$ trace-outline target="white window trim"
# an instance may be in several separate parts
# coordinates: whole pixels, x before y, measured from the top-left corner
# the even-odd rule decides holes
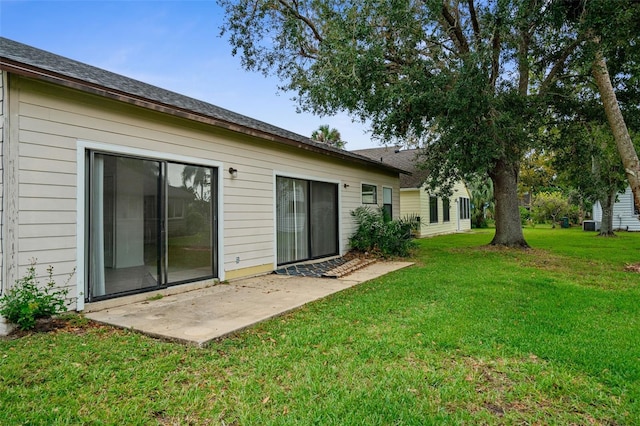
[[[379,186],[375,183],[361,181],[360,186],[360,204],[366,206],[371,206],[375,205],[379,206],[378,187]],[[362,202],[362,187],[363,185],[367,185],[374,186],[376,189],[376,198],[375,203],[366,203]]]
[[[222,162],[194,157],[166,153],[117,145],[82,140],[78,140],[76,146],[77,201],[76,208],[77,215],[76,238],[77,255],[76,286],[76,309],[80,311],[84,310],[85,300],[85,270],[87,251],[85,244],[85,204],[86,182],[86,150],[92,150],[119,155],[127,155],[165,161],[172,161],[216,168],[217,172],[217,187],[218,199],[216,204],[218,210],[217,215],[218,219],[217,224],[218,276],[221,281],[225,280],[224,263],[224,225],[223,206],[224,196],[223,173],[224,167]]]

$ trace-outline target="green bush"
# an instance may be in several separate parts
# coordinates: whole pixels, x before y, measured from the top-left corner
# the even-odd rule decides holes
[[[204,226],[205,220],[204,216],[200,212],[194,211],[190,211],[186,217],[186,221],[187,235],[194,235],[198,233]]]
[[[37,319],[43,318],[47,318],[66,311],[66,297],[68,293],[68,289],[64,288],[56,288],[56,284],[53,279],[53,266],[47,267],[48,281],[44,287],[40,288],[36,277],[35,262],[32,262],[28,268],[25,276],[17,281],[15,286],[8,290],[4,296],[0,297],[0,314],[8,320],[16,325],[22,330],[28,330],[35,327]]]
[[[521,219],[521,224],[524,226],[530,223],[532,219],[530,210],[525,207],[521,206],[519,206],[520,215]]]
[[[370,252],[386,256],[407,256],[414,244],[412,240],[411,230],[415,227],[415,220],[410,217],[400,220],[385,220],[384,212],[380,209],[373,209],[362,206],[351,212],[357,224],[357,230],[350,239],[350,245],[352,249],[363,252]]]

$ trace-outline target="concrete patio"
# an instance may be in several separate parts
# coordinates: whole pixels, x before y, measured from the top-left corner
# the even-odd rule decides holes
[[[86,317],[99,322],[133,330],[159,338],[202,346],[212,341],[237,332],[254,324],[293,310],[313,301],[413,264],[408,262],[376,262],[340,278],[318,278],[272,274],[234,281],[227,284],[220,284],[177,294],[169,295],[153,300],[154,294],[149,294],[147,299],[110,307],[86,313]]]

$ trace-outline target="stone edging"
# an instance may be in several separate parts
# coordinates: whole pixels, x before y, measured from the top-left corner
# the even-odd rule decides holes
[[[364,267],[376,262],[376,259],[363,259],[357,258],[349,261],[339,266],[328,271],[321,276],[324,278],[340,278]]]

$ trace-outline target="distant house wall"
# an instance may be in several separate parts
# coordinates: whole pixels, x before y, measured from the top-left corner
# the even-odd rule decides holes
[[[617,200],[613,209],[613,228],[616,229],[632,231],[640,231],[640,216],[636,212],[634,204],[633,194],[629,185],[623,193],[618,194]],[[593,220],[597,222],[602,222],[602,209],[600,203],[596,202],[593,208]]]
[[[20,120],[11,121],[11,132],[17,136],[11,143],[11,150],[17,150],[19,185],[17,223],[12,231],[19,232],[15,247],[17,272],[12,278],[22,275],[32,259],[37,259],[39,265],[54,265],[55,280],[62,283],[80,262],[85,262],[76,244],[84,207],[79,202],[79,184],[85,172],[79,169],[79,145],[86,143],[107,147],[115,152],[130,150],[160,157],[201,159],[219,164],[222,193],[220,202],[223,221],[220,246],[223,256],[220,266],[221,274],[229,279],[272,270],[275,265],[275,176],[281,175],[336,183],[338,187],[339,225],[339,242],[341,254],[348,250],[348,240],[355,227],[349,212],[361,205],[361,181],[377,184],[380,195],[384,186],[393,189],[394,216],[399,217],[399,183],[397,174],[293,147],[280,144],[134,106],[28,78],[13,75],[9,89],[13,107],[11,114]],[[238,169],[238,177],[233,179],[227,171],[231,167]],[[76,276],[67,285],[76,288]],[[377,204],[382,205],[381,194]]]
[[[432,223],[430,212],[430,194],[425,187],[419,188],[403,188],[401,191],[401,198],[400,203],[402,216],[411,215],[416,215],[420,217],[420,227],[419,236],[423,237],[457,232],[471,229],[471,223],[470,219],[461,219],[459,209],[460,205],[458,201],[460,197],[470,198],[469,193],[466,187],[462,182],[458,182],[453,189],[453,194],[450,198],[449,213],[449,220],[445,221],[443,197],[437,196],[437,221]]]
[[[401,217],[415,215],[422,218],[422,210],[420,206],[421,200],[421,194],[422,190],[417,188],[402,188],[400,194],[400,211]]]

